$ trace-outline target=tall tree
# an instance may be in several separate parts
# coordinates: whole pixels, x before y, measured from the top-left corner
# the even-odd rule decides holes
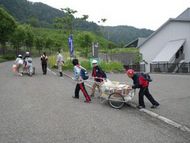
[[[15,49],[17,55],[18,53],[19,55],[20,49],[20,47],[24,45],[25,41],[26,34],[25,29],[26,28],[22,25],[18,25],[11,37],[11,42],[13,45]]]
[[[41,52],[45,44],[44,39],[43,37],[39,36],[38,35],[35,39],[35,44],[36,48],[39,52],[40,55],[41,53]]]
[[[74,33],[73,32],[73,28],[74,14],[78,11],[74,10],[73,10],[69,8],[65,8],[60,10],[64,13],[65,13],[64,17],[60,18],[56,18],[55,21],[55,27],[61,29],[62,29],[69,33],[70,34]]]
[[[45,39],[45,49],[49,49],[50,51],[50,55],[51,53],[53,45],[54,47],[54,42],[52,38],[48,37]]]
[[[83,35],[81,35],[80,40],[80,46],[84,48],[83,52],[85,57],[88,57],[88,53],[89,54],[92,43],[92,41],[93,41],[91,36],[89,36],[91,35],[87,33]]]
[[[12,16],[7,13],[4,9],[0,7],[0,44],[2,45],[3,53],[4,54],[5,54],[6,46],[7,45],[5,43],[9,40],[10,36],[14,31],[17,25],[16,26],[16,22]]]
[[[29,50],[31,53],[31,49],[34,44],[34,33],[31,26],[29,25],[24,25],[25,31],[25,46],[30,49]]]

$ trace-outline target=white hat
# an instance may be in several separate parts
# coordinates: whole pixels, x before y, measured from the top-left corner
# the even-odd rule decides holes
[[[22,55],[20,54],[17,56],[20,58],[22,58]]]
[[[92,64],[97,64],[98,63],[97,60],[93,59],[95,60],[92,60]]]

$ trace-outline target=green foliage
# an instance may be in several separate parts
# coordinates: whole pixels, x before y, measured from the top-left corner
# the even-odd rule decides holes
[[[56,51],[59,49],[65,50],[64,51],[68,49],[67,46],[68,48],[68,43],[67,39],[68,39],[67,35],[62,32],[63,31],[53,29],[41,28],[35,28],[33,29],[35,37],[41,37],[41,40],[43,40],[43,46],[40,47],[42,47],[41,50],[45,50]]]
[[[0,56],[0,63],[3,62],[11,60],[14,60],[16,58],[15,55],[11,54],[7,54],[7,55]]]
[[[26,35],[24,26],[20,25],[18,25],[14,33],[13,33],[11,38],[11,42],[16,50],[16,53],[18,53],[20,48],[24,43],[25,41],[25,37]]]
[[[32,27],[29,25],[23,25],[24,27],[25,35],[24,39],[25,39],[24,43],[25,41],[25,46],[29,48],[31,48],[33,46],[34,42],[34,35]],[[30,50],[31,52],[31,49]]]
[[[152,30],[144,29],[140,29],[130,26],[115,26],[113,27],[109,26],[105,26],[100,28],[103,30],[101,30],[105,38],[108,39],[113,42],[117,44],[121,44],[124,45],[140,37],[147,37],[154,32]]]
[[[33,27],[39,27],[40,24],[38,23],[40,23],[38,19],[36,17],[32,16],[31,18],[30,16],[27,22],[29,24]]]
[[[55,26],[58,28],[63,29],[70,34],[74,33],[73,32],[73,28],[74,14],[78,11],[75,11],[69,8],[64,8],[66,9],[61,9],[63,13],[64,11],[65,13],[64,17],[60,18],[56,18],[55,21]]]
[[[10,34],[14,31],[16,27],[16,23],[13,17],[7,13],[4,9],[0,7],[0,42],[6,42],[8,39]]]
[[[80,42],[80,46],[83,47],[84,50],[82,50],[82,55],[85,55],[83,56],[87,58],[89,53],[91,49],[92,42],[93,42],[91,35],[89,34],[84,33],[84,35],[79,35],[82,37],[79,37]]]
[[[123,70],[123,64],[119,62],[107,62],[101,61],[100,64],[101,67],[104,71],[109,72],[122,72]],[[80,65],[81,65],[89,71],[93,70],[92,69],[91,64],[90,66],[90,61],[88,59],[80,58],[79,59]],[[64,66],[63,64],[63,68],[64,70],[68,70],[72,71],[73,69],[73,65],[71,59],[66,59],[65,62]],[[53,68],[57,68],[56,65],[56,56],[50,56],[48,62],[50,67]]]
[[[122,72],[123,70],[123,64],[119,62],[107,62],[104,61],[100,62],[100,65],[104,71],[109,72]]]
[[[36,48],[39,52],[39,54],[40,54],[45,44],[44,41],[45,41],[43,37],[41,36],[39,36],[35,38],[35,44]]]
[[[14,48],[16,49],[16,52],[17,54],[22,46],[27,46],[25,47],[30,48],[29,50],[31,51],[31,47],[33,46],[34,38],[34,34],[32,28],[28,25],[24,24],[26,25],[18,25],[11,37],[11,40],[10,40]]]
[[[39,23],[35,26],[52,27],[53,27],[53,19],[56,17],[61,17],[65,14],[59,10],[51,7],[45,4],[39,2],[35,3],[31,2],[27,0],[1,0],[0,3],[2,5],[9,11],[9,13],[13,15],[19,22],[23,23],[27,23],[31,24],[31,16],[36,19]]]
[[[5,43],[9,40],[11,35],[14,31],[16,27],[16,23],[13,17],[7,13],[4,9],[0,7],[0,43],[2,46],[3,50],[3,54],[5,54]]]

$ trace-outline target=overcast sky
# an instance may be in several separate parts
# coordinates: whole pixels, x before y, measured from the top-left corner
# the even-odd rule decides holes
[[[190,7],[190,0],[28,0],[30,1],[37,2],[41,2],[51,6],[58,9],[62,8],[66,8],[68,7],[74,10],[75,10],[79,11],[74,15],[77,17],[82,17],[82,15],[88,15],[89,17],[88,21],[92,21],[98,24],[99,20],[106,17],[107,21],[101,25],[110,26],[124,25],[133,26],[139,28],[145,28],[153,30],[155,30],[158,28],[170,18],[174,18],[178,16],[180,14],[186,9]]]

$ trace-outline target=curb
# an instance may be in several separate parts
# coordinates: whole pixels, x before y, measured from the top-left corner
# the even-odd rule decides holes
[[[183,131],[189,132],[190,134],[190,128],[189,128],[184,125],[180,124],[165,117],[151,111],[146,109],[141,109],[139,110],[151,116],[152,117],[156,118],[170,125]]]
[[[188,132],[190,133],[190,128],[189,128],[186,126],[178,123],[172,120],[158,114],[149,110],[145,109],[140,109],[139,111],[143,112],[154,118],[158,119],[170,125],[183,131]],[[137,105],[134,103],[129,103],[130,106],[134,108],[136,108]]]
[[[139,111],[143,112],[154,118],[159,119],[159,120],[164,122],[176,128],[182,130],[180,131],[184,131],[190,133],[190,128],[189,128],[186,126],[178,123],[174,121],[172,121],[172,120],[158,114],[146,109],[140,109]],[[136,109],[136,106],[138,106],[134,103],[130,103],[132,102],[128,103],[130,106]],[[72,77],[65,73],[62,73],[69,78],[73,79],[72,78]],[[56,73],[48,68],[48,70],[54,74],[55,76],[56,74]],[[86,86],[90,88],[92,88],[91,85],[86,83]]]

